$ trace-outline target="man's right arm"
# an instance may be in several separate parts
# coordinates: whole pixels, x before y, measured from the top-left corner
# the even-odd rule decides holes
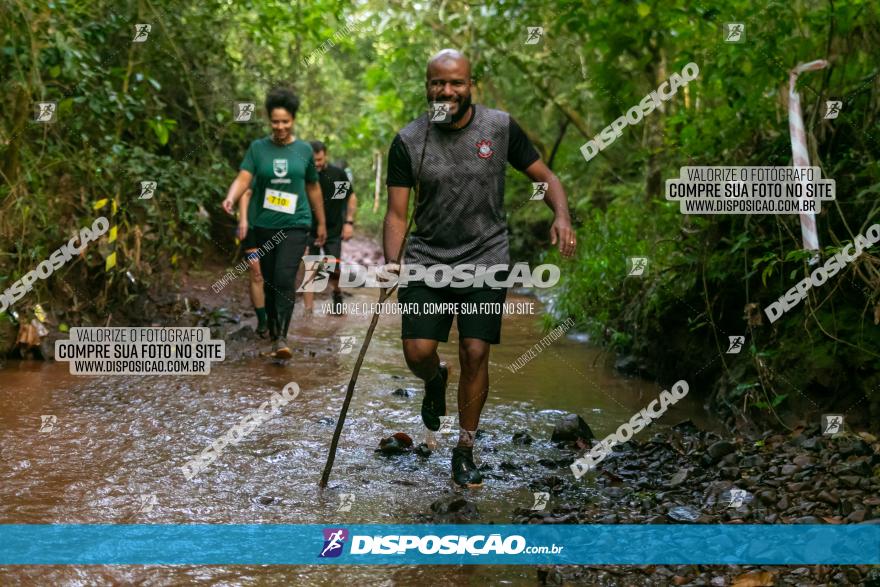
[[[410,190],[414,184],[412,173],[411,162],[407,149],[398,134],[393,141],[389,151],[386,183],[388,190],[388,206],[384,221],[383,240],[385,263],[402,262],[398,257],[401,253],[401,247],[407,226],[407,215]]]
[[[386,263],[400,262],[399,255],[407,225],[407,215],[410,187],[388,186],[388,206],[384,220],[383,233],[383,249]]]

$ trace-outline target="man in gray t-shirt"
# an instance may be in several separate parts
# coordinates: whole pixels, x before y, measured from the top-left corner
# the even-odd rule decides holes
[[[431,122],[425,113],[397,133],[389,152],[387,182],[389,199],[384,228],[384,252],[387,263],[396,260],[406,228],[410,189],[418,184],[419,196],[415,211],[415,227],[407,243],[404,264],[459,266],[465,264],[484,266],[510,263],[507,227],[503,205],[505,173],[507,162],[536,182],[548,183],[544,202],[556,213],[550,232],[551,241],[567,258],[575,254],[575,234],[571,227],[565,194],[559,180],[544,164],[518,124],[507,113],[471,103],[472,78],[469,61],[458,51],[445,49],[428,61],[426,87],[428,101],[444,103],[443,122]],[[458,485],[472,487],[482,485],[482,478],[473,461],[473,444],[482,408],[488,393],[488,365],[490,345],[500,343],[501,309],[497,312],[457,313],[461,373],[458,392],[460,438],[452,456],[452,477]],[[421,413],[426,428],[437,431],[446,412],[445,390],[449,374],[447,366],[439,360],[437,350],[440,340],[446,343],[454,314],[421,312],[402,314],[402,332],[404,355],[409,368],[426,383]],[[426,307],[433,304],[466,304],[470,307],[501,308],[507,292],[504,288],[478,287],[454,288],[411,283],[399,290],[398,300],[407,307]]]

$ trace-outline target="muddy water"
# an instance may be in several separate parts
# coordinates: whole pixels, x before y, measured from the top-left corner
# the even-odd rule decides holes
[[[380,438],[395,432],[407,432],[418,442],[425,438],[419,415],[421,393],[409,398],[391,394],[395,388],[419,387],[401,360],[398,316],[383,317],[370,348],[348,416],[328,491],[316,489],[344,390],[368,323],[364,317],[302,316],[299,304],[294,321],[294,359],[284,366],[261,359],[214,365],[210,376],[86,377],[69,375],[67,363],[10,362],[0,375],[0,523],[415,523],[435,500],[454,491],[449,480],[449,459],[455,436],[441,436],[439,449],[427,460],[411,455],[389,458],[373,454]],[[548,438],[561,412],[580,412],[599,437],[608,433],[655,397],[659,388],[652,383],[622,378],[608,367],[608,359],[589,345],[563,336],[514,374],[505,367],[542,338],[538,303],[534,315],[510,315],[505,320],[501,345],[493,348],[490,367],[491,389],[481,422],[480,461],[489,465],[483,489],[467,492],[481,512],[481,522],[510,523],[512,510],[533,505],[528,480],[544,475],[572,473],[538,464],[539,459],[560,457]],[[356,584],[407,584],[428,579],[439,584],[497,583],[534,584],[535,570],[523,567],[170,567],[7,567],[0,570],[3,583],[110,584],[146,581],[150,584],[179,584],[199,580],[229,584],[319,584],[345,581]],[[229,446],[208,469],[188,482],[179,468],[291,380],[299,384],[302,393],[276,417],[262,424],[237,446]],[[688,397],[660,420],[667,425],[687,417],[707,425],[695,400]],[[455,327],[449,344],[441,345],[441,356],[453,364],[449,400],[452,409],[457,378]],[[553,500],[585,500],[591,493],[590,483],[579,483],[576,490]],[[511,435],[523,429],[537,439],[529,447],[512,446]],[[339,336],[355,336],[358,342],[350,354],[339,353]],[[355,495],[350,512],[337,512],[342,492]],[[49,431],[40,431],[43,414],[57,417]],[[348,302],[371,302],[371,295],[361,290]],[[509,296],[508,302],[532,302],[529,298]]]

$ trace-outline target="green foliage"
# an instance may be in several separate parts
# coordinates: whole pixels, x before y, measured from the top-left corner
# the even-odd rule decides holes
[[[444,46],[461,49],[472,59],[476,102],[511,112],[548,162],[555,146],[553,169],[565,187],[579,242],[576,260],[562,260],[549,244],[550,211],[541,202],[528,202],[529,180],[511,170],[507,194],[512,253],[515,259],[559,263],[564,270],[547,323],[572,315],[600,344],[653,359],[658,375],[695,372],[712,385],[722,375],[733,400],[752,392],[759,375],[772,392],[766,406],[818,390],[859,390],[875,401],[879,342],[874,317],[880,295],[876,253],[867,252],[773,325],[744,321],[746,305],[764,308],[811,271],[796,216],[685,216],[663,198],[663,182],[685,165],[791,165],[787,104],[788,72],[795,64],[828,57],[830,68],[802,75],[798,84],[814,163],[837,182],[838,203],[826,204],[817,221],[825,259],[877,220],[880,173],[876,127],[880,112],[877,87],[878,6],[861,0],[756,3],[718,0],[618,3],[535,2],[415,3],[339,0],[175,3],[168,1],[13,0],[0,11],[0,83],[0,150],[3,162],[0,193],[0,287],[32,268],[78,227],[92,222],[92,202],[105,197],[119,201],[119,270],[161,274],[177,264],[197,263],[201,255],[230,257],[235,245],[217,208],[249,142],[267,133],[266,123],[238,124],[231,120],[232,101],[262,102],[268,88],[278,84],[292,86],[302,98],[295,134],[328,143],[331,160],[346,158],[353,169],[360,204],[358,228],[377,234],[381,228],[388,147],[396,132],[423,111],[425,60]],[[578,149],[691,60],[700,67],[700,76],[587,163]],[[83,258],[82,277],[102,285],[104,247]],[[58,101],[57,122],[47,126],[30,122],[35,101]],[[733,18],[747,25],[746,43],[723,43],[720,26]],[[750,352],[725,356],[728,335],[748,333]],[[627,257],[649,258],[643,277],[627,277]],[[844,110],[837,120],[823,120],[824,101],[843,99]],[[146,43],[131,43],[134,23],[153,24]],[[158,182],[154,199],[138,200],[140,181]],[[542,42],[526,46],[526,26],[544,26]],[[381,156],[380,204],[374,213],[376,162]]]

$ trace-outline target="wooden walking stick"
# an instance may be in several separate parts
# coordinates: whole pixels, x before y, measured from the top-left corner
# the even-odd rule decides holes
[[[352,399],[356,383],[363,361],[379,319],[379,312],[373,315],[349,382],[336,426],[325,466],[319,484],[320,488],[326,488],[335,458],[339,439],[343,428],[349,406]],[[422,166],[427,146],[428,136],[431,125],[430,116],[428,118],[423,147],[415,180],[415,193],[413,209],[397,255],[393,262],[399,266],[402,260],[407,240],[411,230],[419,199],[420,188],[419,183]],[[381,289],[378,302],[380,307],[392,294],[398,285],[394,285],[386,289]]]

